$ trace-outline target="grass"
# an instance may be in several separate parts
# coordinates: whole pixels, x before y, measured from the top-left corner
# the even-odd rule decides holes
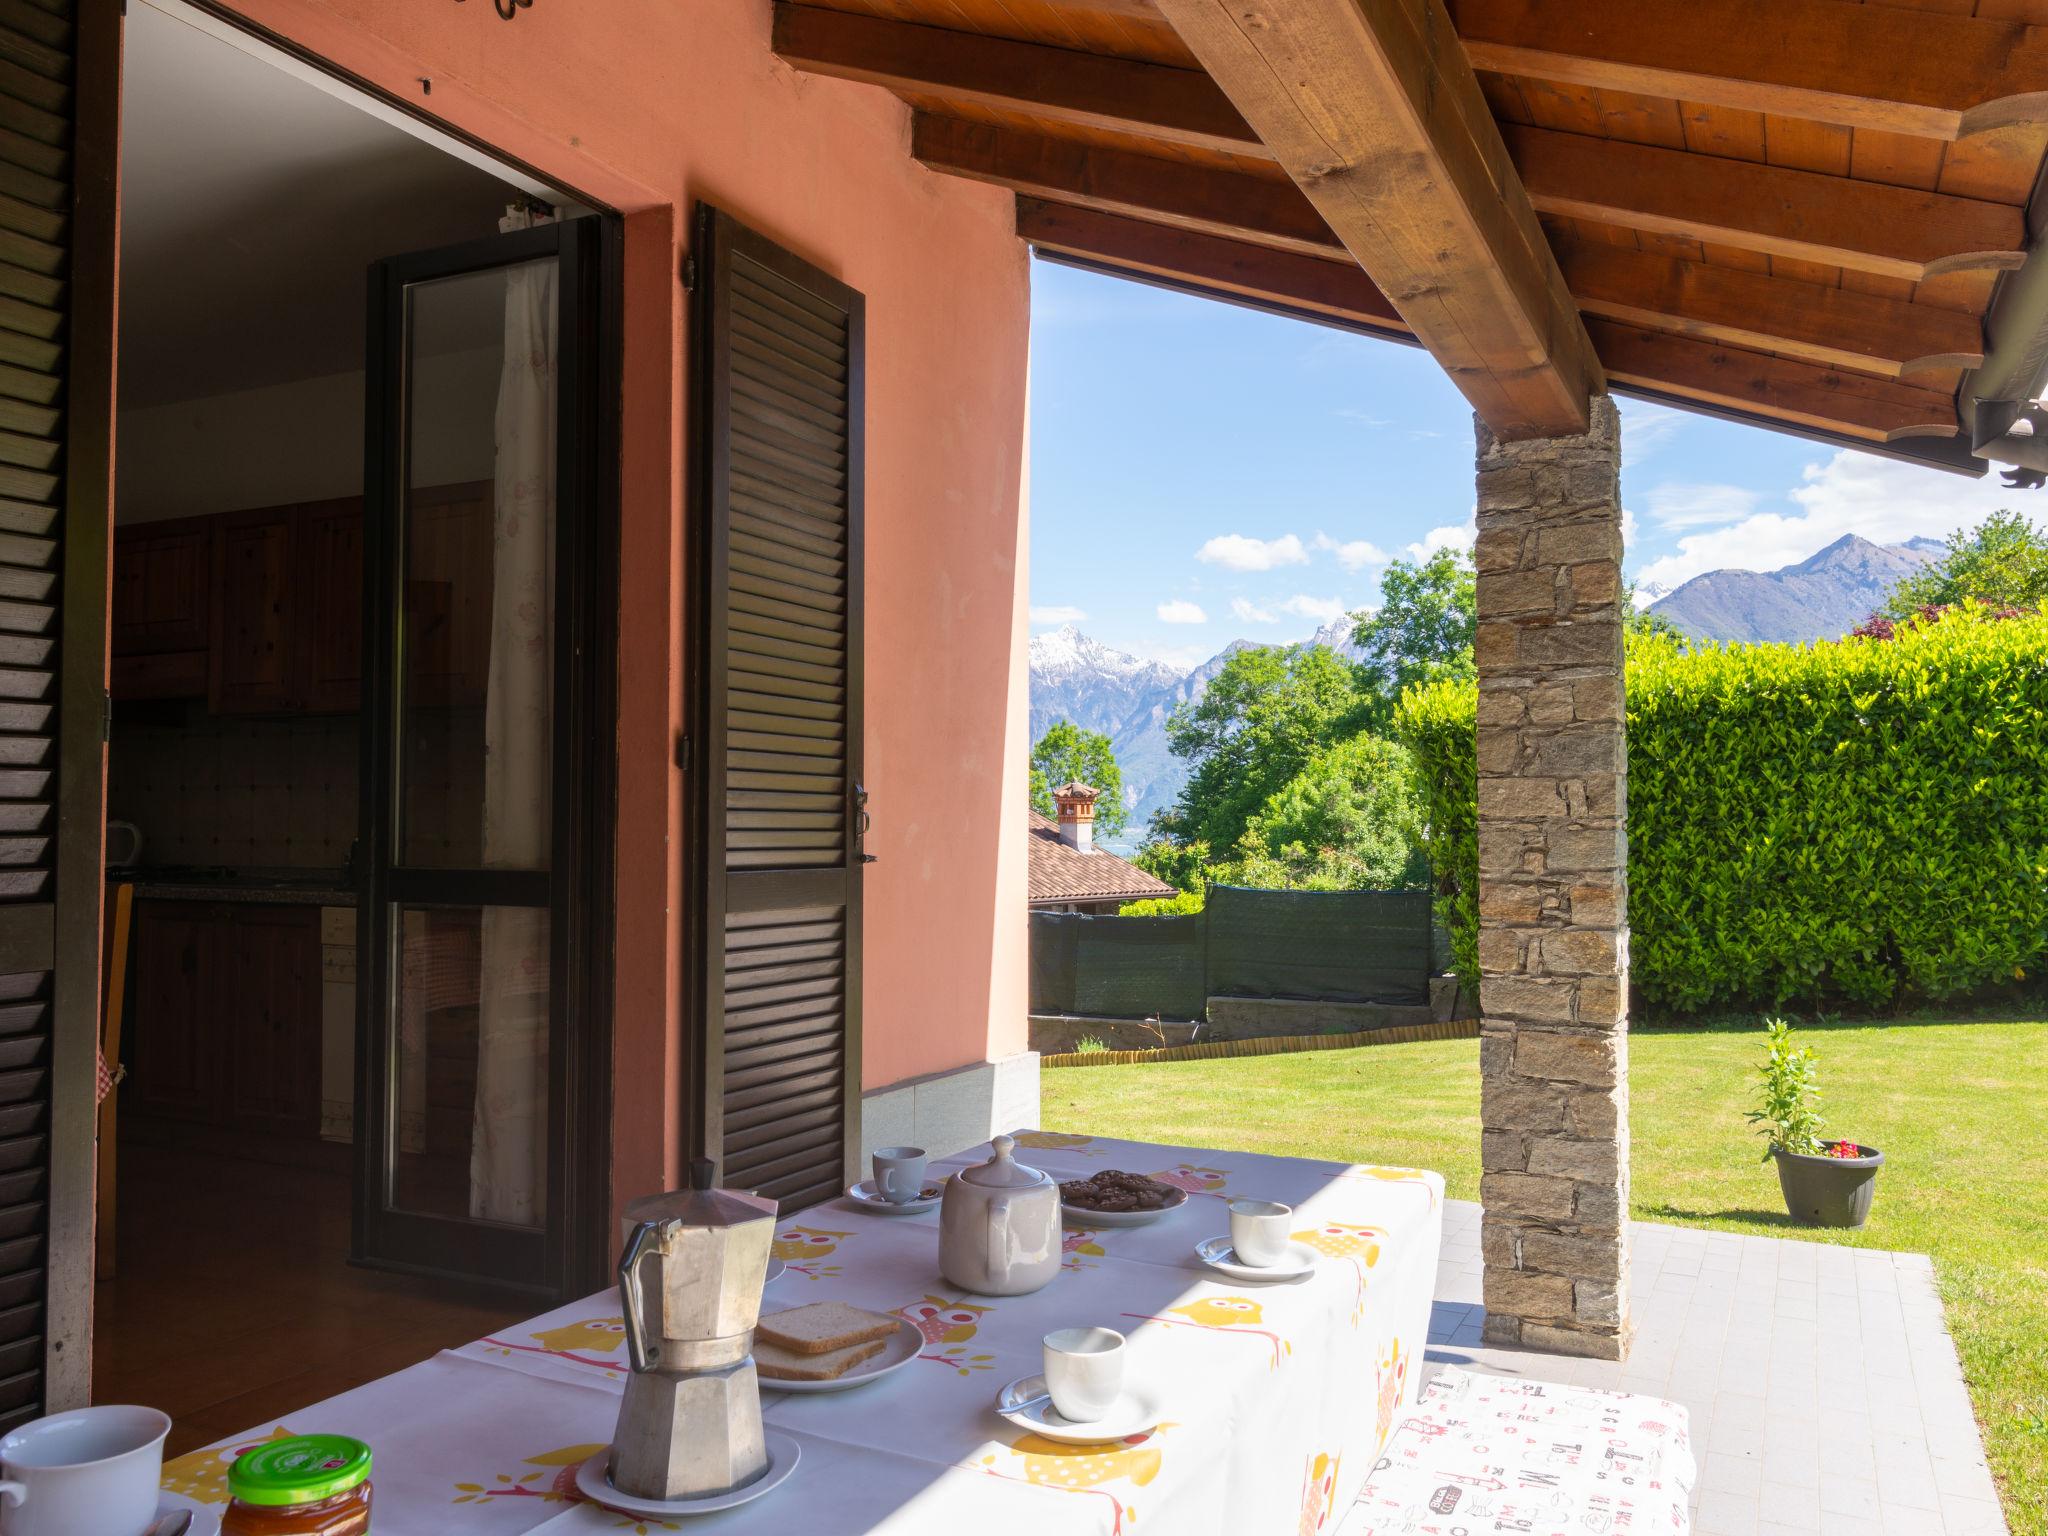
[[[2012,1531],[2048,1531],[2048,1147],[2048,1022],[1919,1022],[1810,1025],[1796,1032],[1817,1047],[1826,1128],[1886,1151],[1873,1216],[1864,1231],[1828,1233],[1790,1226],[1770,1167],[1759,1161],[1762,1143],[1745,1121],[1763,1036],[1755,1025],[1639,1031],[1631,1037],[1632,1210],[1637,1219],[1930,1254]],[[1443,1173],[1452,1197],[1478,1198],[1478,1042],[1464,1039],[1302,1055],[1046,1071],[1043,1082],[1045,1128],[1268,1153],[1431,1167]]]

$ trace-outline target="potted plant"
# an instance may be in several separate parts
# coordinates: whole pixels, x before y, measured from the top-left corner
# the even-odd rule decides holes
[[[1812,1226],[1861,1228],[1867,1221],[1883,1156],[1879,1149],[1844,1140],[1822,1141],[1815,1053],[1810,1046],[1795,1043],[1784,1019],[1767,1020],[1767,1053],[1760,1067],[1759,1107],[1746,1116],[1768,1139],[1765,1159],[1775,1159],[1786,1210],[1795,1221]]]

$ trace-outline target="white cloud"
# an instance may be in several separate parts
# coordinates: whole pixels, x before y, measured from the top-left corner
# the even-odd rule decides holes
[[[1421,540],[1409,543],[1403,548],[1407,558],[1416,563],[1424,562],[1440,550],[1451,549],[1470,553],[1477,533],[1474,520],[1470,519],[1463,523],[1455,525],[1443,525],[1430,529]]]
[[[1340,600],[1335,598],[1322,599],[1300,594],[1290,597],[1280,604],[1283,611],[1296,616],[1311,619],[1319,624],[1327,624],[1345,615],[1347,611],[1346,605]]]
[[[1232,570],[1250,572],[1267,571],[1283,566],[1307,563],[1307,551],[1298,536],[1289,534],[1268,541],[1238,534],[1229,534],[1209,539],[1195,554],[1200,562],[1220,565]]]
[[[1620,399],[1623,463],[1630,464],[1646,461],[1681,432],[1690,420],[1688,413],[1660,405]]]
[[[1029,611],[1030,622],[1034,624],[1057,625],[1084,621],[1088,615],[1080,608],[1069,605],[1051,605],[1047,606],[1032,606]]]
[[[1333,412],[1338,417],[1355,421],[1369,428],[1381,429],[1396,425],[1392,419],[1376,416],[1368,412],[1353,408],[1338,408]]]
[[[1278,622],[1277,616],[1269,610],[1261,608],[1244,598],[1236,597],[1231,600],[1231,610],[1234,617],[1241,622],[1263,624],[1270,624]]]
[[[1787,493],[1798,513],[1756,512],[1731,525],[1681,537],[1677,552],[1647,563],[1634,573],[1638,582],[1673,588],[1706,571],[1727,567],[1769,571],[1804,560],[1848,533],[1885,545],[1919,536],[1941,538],[2013,502],[2014,494],[1992,479],[1976,481],[1844,449],[1824,463],[1807,466],[1801,485]]]
[[[1333,553],[1344,569],[1355,571],[1370,566],[1387,564],[1390,557],[1382,550],[1368,540],[1337,541],[1318,531],[1310,546],[1317,551]]]
[[[1649,491],[1649,515],[1660,528],[1675,529],[1721,525],[1739,521],[1753,513],[1760,498],[1759,492],[1743,487],[1718,483],[1664,482]]]
[[[1179,646],[1157,645],[1141,642],[1132,642],[1127,649],[1141,659],[1166,664],[1184,675],[1211,658],[1213,653],[1209,646]]]
[[[1207,622],[1207,615],[1199,605],[1181,598],[1160,603],[1156,610],[1158,619],[1163,622],[1175,624],[1202,624]]]

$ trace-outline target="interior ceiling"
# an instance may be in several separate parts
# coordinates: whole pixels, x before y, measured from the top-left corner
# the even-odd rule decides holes
[[[128,7],[123,114],[119,404],[140,408],[359,369],[363,366],[367,267],[379,258],[488,236],[517,189],[147,3]]]
[[[1976,470],[1958,433],[1957,390],[1984,352],[1983,320],[2001,276],[2025,259],[2028,206],[2048,147],[2048,0],[1447,0],[1458,52],[1441,69],[1470,68],[1610,383],[1681,405]],[[1256,104],[1273,118],[1274,74],[1212,79],[1161,9],[1202,10],[1174,0],[777,0],[776,49],[797,68],[888,87],[913,108],[913,152],[931,169],[1002,185],[1017,194],[1019,232],[1043,253],[1400,336],[1411,328],[1287,170],[1285,146],[1265,142],[1247,120]],[[1312,32],[1336,12],[1311,0],[1273,0],[1273,16]],[[1297,99],[1327,87],[1341,66],[1332,60],[1286,90]],[[1412,169],[1418,194],[1436,190]]]

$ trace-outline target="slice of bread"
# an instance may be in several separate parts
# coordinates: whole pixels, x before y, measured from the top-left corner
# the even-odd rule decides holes
[[[820,1354],[873,1340],[884,1339],[899,1326],[896,1318],[871,1312],[837,1300],[815,1303],[762,1316],[756,1328],[756,1339],[796,1354]]]
[[[752,1350],[758,1375],[762,1380],[821,1381],[837,1379],[855,1366],[881,1353],[887,1340],[872,1340],[820,1353],[797,1353],[757,1340]]]

